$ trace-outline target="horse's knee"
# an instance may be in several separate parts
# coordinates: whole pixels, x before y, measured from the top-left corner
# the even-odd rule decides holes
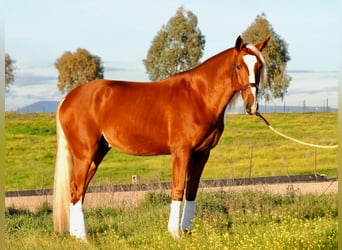
[[[172,200],[175,201],[181,201],[183,200],[184,190],[185,189],[182,189],[172,188],[171,195]]]

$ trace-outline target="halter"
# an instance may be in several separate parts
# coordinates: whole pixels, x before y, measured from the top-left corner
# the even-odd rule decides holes
[[[254,83],[248,83],[244,85],[239,89],[241,90],[239,90],[241,94],[246,90],[249,88],[256,87],[254,88],[258,89],[257,85]]]

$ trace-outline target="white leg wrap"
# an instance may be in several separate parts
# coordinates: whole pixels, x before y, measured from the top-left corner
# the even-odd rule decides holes
[[[168,225],[168,231],[171,233],[174,238],[179,238],[180,236],[180,221],[181,201],[176,201],[172,200],[171,204],[170,215]]]
[[[70,205],[70,226],[69,230],[71,235],[86,242],[87,240],[87,236],[85,225],[83,210],[82,203],[82,199],[80,199],[75,205],[71,204]]]
[[[192,221],[194,216],[195,206],[195,201],[188,201],[186,200],[184,205],[183,214],[181,222],[181,228],[184,232],[184,230],[189,230],[193,228],[193,223]]]

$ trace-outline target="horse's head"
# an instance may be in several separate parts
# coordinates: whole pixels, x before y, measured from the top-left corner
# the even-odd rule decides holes
[[[236,53],[236,58],[233,64],[233,70],[236,77],[234,85],[236,90],[240,92],[242,96],[244,103],[245,112],[251,115],[255,114],[258,110],[257,94],[259,88],[265,79],[267,74],[266,69],[265,61],[261,53],[262,49],[268,44],[269,38],[266,39],[266,40],[255,45],[249,43],[245,43],[241,37],[239,36],[236,41],[235,47]]]

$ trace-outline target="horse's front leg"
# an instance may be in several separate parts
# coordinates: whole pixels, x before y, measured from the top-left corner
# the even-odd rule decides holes
[[[172,184],[171,197],[172,201],[171,202],[170,215],[168,225],[168,229],[174,238],[180,238],[180,228],[181,206],[182,202],[184,193],[186,177],[188,167],[190,158],[190,150],[180,149],[172,152]]]
[[[204,152],[198,152],[192,154],[188,170],[186,189],[186,198],[183,211],[183,215],[181,221],[181,230],[186,231],[193,229],[193,220],[195,209],[195,201],[199,184],[200,178],[205,165],[209,157],[209,150]]]

